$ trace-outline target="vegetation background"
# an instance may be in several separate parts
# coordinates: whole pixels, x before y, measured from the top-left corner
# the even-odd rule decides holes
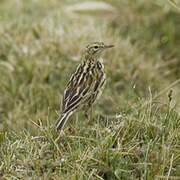
[[[172,0],[105,0],[100,1],[66,0],[23,0],[0,0],[0,175],[1,179],[109,179],[180,179],[180,83],[180,70],[180,1]],[[73,116],[66,125],[61,135],[56,132],[54,125],[58,116],[60,100],[68,79],[80,61],[83,49],[88,43],[95,41],[101,41],[114,44],[115,48],[106,52],[104,56],[108,81],[102,97],[98,104],[94,107],[93,118],[89,123],[83,114],[79,113]]]

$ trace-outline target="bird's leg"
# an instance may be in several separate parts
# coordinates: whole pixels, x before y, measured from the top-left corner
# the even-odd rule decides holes
[[[85,116],[87,120],[88,119],[89,122],[90,118],[89,111],[87,109],[85,112]]]
[[[89,123],[92,119],[94,117],[92,115],[93,111],[93,107],[91,105],[89,109],[85,111],[85,116],[88,120]]]
[[[92,121],[93,117],[93,106],[91,104],[90,111],[90,118]]]

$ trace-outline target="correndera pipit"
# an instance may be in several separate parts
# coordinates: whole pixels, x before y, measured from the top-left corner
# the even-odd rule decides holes
[[[90,44],[86,47],[82,62],[79,65],[76,70],[72,75],[70,79],[64,92],[61,104],[61,111],[59,117],[57,121],[56,127],[58,131],[61,131],[64,126],[66,122],[73,113],[78,110],[82,110],[86,112],[85,113],[87,116],[89,110],[96,101],[101,95],[104,88],[105,83],[106,79],[106,75],[104,69],[103,60],[101,57],[102,52],[106,49],[109,48],[113,47],[113,45],[106,45],[102,42],[95,42]]]

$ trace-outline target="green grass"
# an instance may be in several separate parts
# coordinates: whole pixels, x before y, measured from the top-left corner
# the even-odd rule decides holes
[[[76,0],[65,1],[20,1],[0,0],[0,178],[5,179],[106,179],[180,179],[180,118],[179,114],[180,86],[179,74],[180,56],[180,37],[179,33],[180,23],[180,11],[167,2],[159,0],[155,4],[154,1],[138,0],[134,1],[128,0],[103,0],[113,6],[115,10],[86,10],[73,13],[66,8],[81,2]],[[81,112],[76,114],[67,122],[60,136],[55,129],[55,123],[58,116],[60,102],[63,91],[71,74],[79,63],[83,49],[88,43],[94,41],[101,41],[114,44],[115,48],[106,52],[104,56],[106,72],[108,77],[106,87],[100,100],[93,110],[93,118],[89,123]],[[172,89],[172,97],[167,95]]]

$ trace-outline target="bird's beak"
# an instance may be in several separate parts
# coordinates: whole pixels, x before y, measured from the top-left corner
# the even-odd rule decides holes
[[[105,45],[104,48],[110,48],[114,47],[114,45]]]

